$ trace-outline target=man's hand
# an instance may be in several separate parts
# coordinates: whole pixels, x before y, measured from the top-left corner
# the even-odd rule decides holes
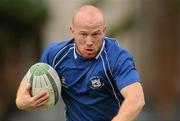
[[[38,94],[32,97],[30,94],[31,86],[32,85],[27,85],[26,80],[25,82],[25,78],[24,78],[21,83],[17,93],[16,104],[19,109],[24,110],[28,110],[40,108],[44,106],[45,106],[49,99],[49,97],[48,93],[43,91],[38,93]]]

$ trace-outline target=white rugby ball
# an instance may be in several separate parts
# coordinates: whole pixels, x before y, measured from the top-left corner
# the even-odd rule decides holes
[[[27,83],[31,85],[31,94],[32,96],[36,95],[39,91],[47,91],[45,92],[49,93],[50,98],[48,102],[44,107],[47,108],[55,105],[58,101],[60,96],[61,90],[61,84],[60,79],[57,73],[54,68],[49,65],[45,63],[37,63],[33,65],[32,65],[28,71],[26,75],[26,79]]]

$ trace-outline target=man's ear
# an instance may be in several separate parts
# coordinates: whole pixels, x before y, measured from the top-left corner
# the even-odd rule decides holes
[[[107,27],[108,26],[104,25],[103,33],[106,34],[107,28]]]
[[[72,37],[74,37],[74,29],[72,25],[71,24],[70,29]]]
[[[71,24],[70,29],[70,30],[73,35],[74,31],[73,26]]]

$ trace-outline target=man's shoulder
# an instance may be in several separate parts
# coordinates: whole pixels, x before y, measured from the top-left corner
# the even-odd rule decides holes
[[[56,52],[66,48],[73,47],[74,46],[74,42],[72,38],[71,40],[66,40],[53,42],[49,43],[47,48],[49,51],[50,52],[56,53]]]
[[[71,40],[67,40],[55,42],[49,43],[48,47],[45,49],[41,57],[41,60],[42,62],[46,62],[51,65],[53,64],[55,58],[58,58],[56,57],[61,58],[64,54],[64,53],[68,52],[68,50],[74,47],[74,41],[72,38]]]
[[[129,51],[119,44],[117,40],[113,38],[107,38],[106,36],[105,41],[106,44],[105,45],[105,50],[107,54],[107,57],[111,60],[115,60],[119,58],[129,57],[133,55],[129,52]]]
[[[115,53],[123,51],[124,49],[119,43],[117,39],[113,38],[106,37],[104,38],[105,42],[105,45],[107,52],[113,53],[114,51]]]

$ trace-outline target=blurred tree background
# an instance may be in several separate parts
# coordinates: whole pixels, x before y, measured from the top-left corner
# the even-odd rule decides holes
[[[44,3],[40,0],[1,0],[0,3],[0,58],[1,62],[0,75],[1,84],[0,85],[0,119],[5,120],[6,114],[16,109],[15,104],[15,98],[17,89],[26,69],[33,63],[38,61],[41,52],[42,46],[41,48],[42,39],[41,30],[45,23],[48,16],[47,8]]]
[[[138,120],[180,120],[179,112],[180,110],[180,63],[180,0],[101,0],[75,0],[71,2],[64,0],[55,1],[47,0],[0,0],[0,57],[2,65],[0,69],[0,77],[1,81],[0,88],[0,119],[4,120],[19,121],[19,117],[15,114],[19,111],[14,104],[17,89],[24,74],[32,63],[38,62],[42,51],[47,44],[55,39],[60,40],[69,38],[70,34],[68,30],[71,21],[71,17],[74,9],[83,4],[91,4],[100,8],[103,12],[107,21],[108,28],[107,35],[119,39],[119,42],[132,53],[133,53],[136,64],[141,76],[145,94],[146,101],[146,105]],[[54,110],[50,110],[47,112],[38,111],[33,114],[37,120],[47,120],[51,118],[54,120],[64,120],[63,113],[63,106],[56,105]],[[19,112],[24,115],[20,117],[24,121],[27,117],[31,120],[33,111],[25,114],[25,112]],[[41,31],[47,26],[45,34]],[[41,113],[41,117],[37,118]],[[58,115],[52,115],[56,113]]]

